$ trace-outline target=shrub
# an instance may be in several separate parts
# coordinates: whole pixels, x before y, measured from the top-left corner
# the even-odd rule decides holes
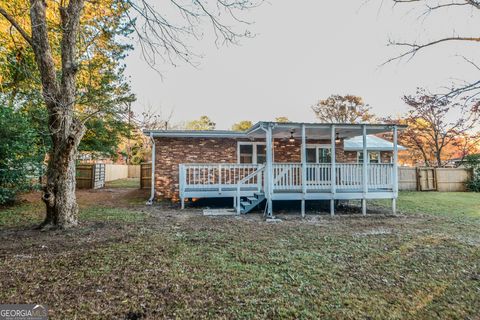
[[[476,154],[474,155],[470,155],[465,158],[465,162],[464,163],[467,168],[471,169],[473,174],[466,184],[467,190],[475,192],[480,192],[480,154]]]
[[[32,126],[27,116],[21,112],[14,110],[13,108],[0,105],[0,205],[6,204],[13,201],[18,193],[24,191],[31,189],[35,185],[31,182],[38,176],[41,163],[41,157],[36,146],[37,132]]]

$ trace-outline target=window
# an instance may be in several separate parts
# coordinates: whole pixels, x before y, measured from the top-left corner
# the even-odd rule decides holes
[[[266,145],[262,144],[257,144],[256,147],[257,154],[256,155],[256,163],[261,164],[265,163],[266,161]]]
[[[331,151],[330,146],[324,145],[307,145],[306,150],[306,159],[307,163],[330,163],[331,161]]]
[[[328,145],[306,145],[306,163],[331,163],[331,147]],[[322,167],[312,166],[307,168],[306,177],[307,182],[316,181],[326,181],[330,179],[330,169],[327,167]]]
[[[239,162],[242,163],[253,163],[253,145],[245,144],[241,144],[243,145],[239,145]]]
[[[266,147],[265,143],[255,142],[238,142],[238,163],[245,163],[262,164],[266,162]]]
[[[380,152],[376,151],[369,151],[368,154],[369,159],[368,163],[381,163],[380,159]],[[363,163],[363,151],[358,151],[357,154],[357,159],[358,163]]]

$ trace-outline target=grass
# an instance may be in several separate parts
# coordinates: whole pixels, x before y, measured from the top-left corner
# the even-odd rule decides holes
[[[458,217],[463,216],[480,218],[480,193],[454,192],[400,192],[398,204],[398,209],[403,212],[412,213],[425,213],[434,215],[453,216]],[[383,207],[390,207],[390,201],[378,201],[378,200],[373,203]]]
[[[104,318],[137,319],[179,318],[298,319],[475,319],[480,312],[480,218],[474,209],[480,199],[478,194],[441,195],[432,193],[401,193],[398,207],[405,215],[396,217],[379,214],[364,218],[357,215],[330,217],[309,214],[303,221],[297,215],[284,215],[282,223],[268,224],[257,215],[241,217],[204,217],[194,210],[180,211],[163,206],[147,209],[144,205],[102,206],[83,206],[81,212],[81,227],[75,230],[49,233],[6,229],[0,233],[0,275],[0,301],[7,303],[20,300],[30,303],[44,303],[51,308],[51,318],[99,319]],[[25,223],[23,219],[11,224],[20,227]],[[124,198],[124,193],[114,193],[115,197]],[[379,207],[387,204],[379,201]]]
[[[106,183],[106,188],[140,188],[140,182],[139,178],[128,178],[124,179],[120,179],[107,182]]]

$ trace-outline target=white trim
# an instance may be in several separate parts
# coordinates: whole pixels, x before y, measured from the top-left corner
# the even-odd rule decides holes
[[[251,145],[253,154],[252,155],[252,164],[257,164],[257,145],[267,145],[266,142],[254,142],[242,141],[238,141],[237,144],[237,164],[240,164],[240,146],[243,145]]]

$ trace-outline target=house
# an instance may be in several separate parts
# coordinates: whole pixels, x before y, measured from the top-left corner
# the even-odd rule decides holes
[[[404,149],[397,145],[397,131],[406,127],[400,125],[378,124],[339,124],[259,122],[245,132],[217,130],[203,131],[171,130],[148,130],[143,132],[152,139],[152,194],[150,202],[154,197],[176,201],[180,200],[183,209],[186,198],[213,198],[226,197],[233,198],[233,203],[238,213],[246,213],[259,204],[265,201],[268,215],[272,215],[274,202],[284,200],[300,200],[302,216],[305,212],[305,200],[329,200],[331,213],[334,214],[336,200],[355,199],[362,200],[363,213],[366,214],[366,199],[391,199],[394,212],[398,189],[397,166],[399,148]],[[393,132],[394,143],[378,138],[374,134]]]

